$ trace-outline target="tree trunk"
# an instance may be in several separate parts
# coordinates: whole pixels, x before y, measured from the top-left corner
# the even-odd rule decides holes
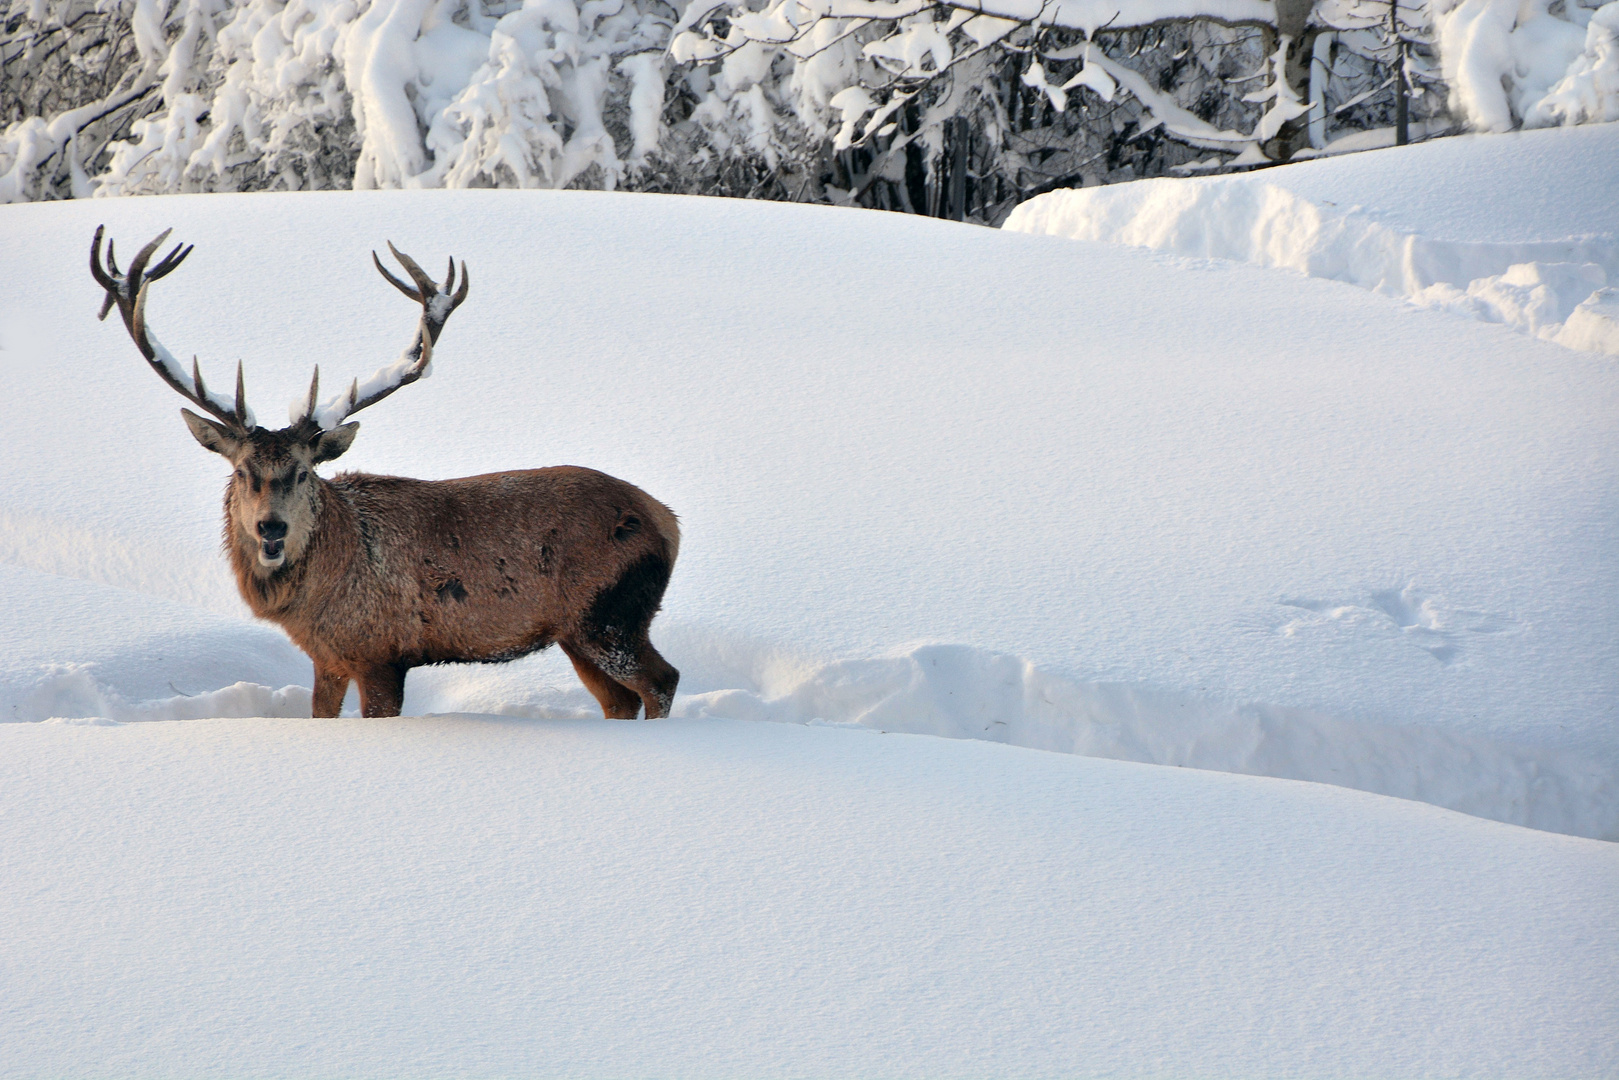
[[[954,221],[965,220],[967,155],[969,135],[969,127],[966,118],[957,116],[946,122],[946,152],[948,164],[948,179],[945,216]]]

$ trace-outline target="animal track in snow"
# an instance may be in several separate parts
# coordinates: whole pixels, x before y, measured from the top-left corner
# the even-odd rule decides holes
[[[1330,625],[1362,626],[1372,631],[1397,631],[1411,644],[1426,651],[1443,666],[1453,664],[1470,635],[1515,632],[1516,624],[1513,620],[1482,612],[1450,607],[1442,596],[1428,592],[1410,581],[1404,588],[1372,591],[1360,602],[1323,601],[1305,598],[1283,598],[1277,604],[1309,614],[1295,616],[1275,627],[1276,632],[1286,637],[1297,637],[1301,632]]]

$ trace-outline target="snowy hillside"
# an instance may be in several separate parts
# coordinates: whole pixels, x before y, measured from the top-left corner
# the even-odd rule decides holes
[[[1507,325],[1575,349],[1619,355],[1619,152],[1619,122],[1503,135],[1474,135],[1225,177],[1149,180],[1110,187],[1048,193],[1019,206],[1004,224],[1007,230],[1131,244],[1185,256],[1231,259],[1355,284],[1426,307]]]
[[[0,207],[0,365],[0,717],[33,723],[0,724],[0,881],[15,928],[1,956],[0,1075],[462,1072],[867,1074],[1590,1075],[1613,1069],[1619,863],[1619,838],[1618,371],[1608,357],[1279,269],[832,208],[574,192],[468,191],[171,197]],[[304,391],[314,362],[333,384],[392,360],[414,327],[414,310],[374,274],[368,253],[389,238],[430,266],[453,252],[471,267],[473,292],[437,347],[433,376],[368,411],[345,467],[433,478],[559,463],[589,464],[636,482],[680,512],[685,542],[653,639],[684,675],[671,722],[605,723],[561,657],[414,671],[404,706],[418,721],[181,719],[308,716],[310,664],[276,629],[247,621],[217,549],[224,464],[197,446],[115,320],[99,324],[85,254],[102,221],[125,251],[171,224],[196,253],[153,291],[148,313],[163,340],[223,386],[238,356],[260,418]],[[1536,218],[1505,185],[1487,221]]]
[[[1149,761],[1335,782],[1582,835],[1619,835],[1615,725],[1619,607],[1612,512],[1615,376],[1606,361],[1330,283],[1221,263],[1186,266],[1129,250],[826,209],[584,194],[471,192],[167,198],[7,208],[6,367],[0,542],[8,601],[0,692],[11,717],[197,715],[196,696],[246,681],[268,690],[210,699],[209,712],[258,714],[270,689],[310,685],[308,663],[272,629],[246,622],[217,549],[221,463],[198,448],[175,416],[179,400],[146,370],[116,322],[98,323],[84,254],[95,223],[131,243],[173,223],[198,250],[150,304],[160,335],[222,379],[239,356],[260,416],[299,394],[317,360],[331,381],[390,360],[412,328],[411,312],[367,264],[386,237],[427,258],[467,258],[477,288],[442,345],[434,376],[372,411],[344,466],[430,477],[557,463],[589,464],[636,481],[681,512],[687,541],[657,632],[686,676],[676,714],[832,720]],[[588,716],[596,708],[556,656],[513,665],[420,671],[409,680],[406,710]]]

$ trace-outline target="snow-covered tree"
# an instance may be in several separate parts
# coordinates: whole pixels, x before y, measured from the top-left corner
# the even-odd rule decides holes
[[[0,139],[0,198],[265,188],[460,186],[615,186],[657,146],[663,100],[663,50],[675,12],[657,0],[25,0],[12,0],[4,44],[7,127]]]
[[[1394,126],[1404,102],[1415,132],[1437,121],[1484,129],[1619,118],[1619,0],[1597,9],[1591,0],[421,0],[0,0],[0,201],[151,192],[349,187],[592,186],[822,200],[996,220],[1015,202],[1051,187],[1295,158],[1348,131]]]
[[[906,208],[936,207],[945,198],[939,172],[965,155],[970,213],[992,221],[1018,200],[1052,187],[1211,167],[1287,160],[1310,142],[1323,143],[1327,115],[1354,129],[1376,124],[1395,102],[1377,98],[1400,49],[1397,35],[1414,36],[1405,22],[1389,20],[1387,2],[1371,20],[1345,0],[1332,12],[1313,11],[1307,0],[1139,0],[1119,6],[1085,2],[882,0],[771,0],[755,11],[750,0],[703,1],[688,7],[670,48],[675,59],[707,67],[725,109],[693,110],[712,129],[729,125],[732,143],[769,141],[777,127],[800,126],[841,153],[830,198]],[[1423,118],[1444,108],[1440,98],[1420,98],[1412,104]],[[1311,140],[1305,119],[1314,101],[1325,111]],[[1406,45],[1406,67],[1419,67],[1418,50]]]

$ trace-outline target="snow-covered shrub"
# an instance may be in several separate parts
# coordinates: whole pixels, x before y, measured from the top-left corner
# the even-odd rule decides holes
[[[59,0],[55,2],[13,0],[0,26],[0,163],[0,202],[92,193],[86,168],[115,133],[127,130],[132,120],[159,106],[156,91],[163,38],[153,33],[149,20],[132,18],[133,11],[102,0]]]
[[[948,121],[969,121],[968,202],[993,221],[1003,198],[1015,201],[1048,187],[1218,166],[1286,160],[1339,134],[1399,125],[1418,135],[1462,127],[1496,130],[1527,123],[1579,122],[1619,115],[1619,17],[1578,6],[1586,0],[1131,0],[1115,5],[1000,0],[695,0],[678,23],[670,51],[676,60],[707,68],[717,88],[695,113],[709,129],[769,140],[797,124],[811,136],[830,137],[836,152],[830,197],[908,209],[942,198],[934,173],[946,152]]]

